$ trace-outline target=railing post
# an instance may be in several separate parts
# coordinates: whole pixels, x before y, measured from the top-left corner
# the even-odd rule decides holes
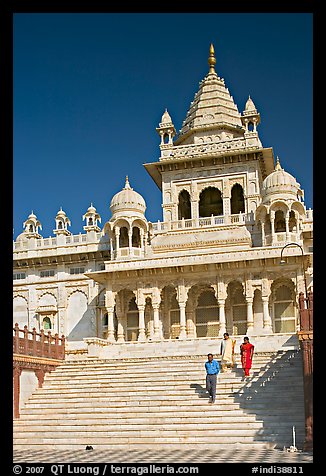
[[[45,339],[44,330],[43,328],[40,332],[40,349],[41,355],[39,356],[44,357],[44,343]]]
[[[37,351],[36,334],[36,328],[34,327],[32,331],[33,345],[33,356],[36,356],[37,355]]]
[[[313,330],[313,292],[309,292],[308,296],[309,306],[309,330]]]
[[[48,331],[48,343],[47,352],[49,359],[51,356],[51,342],[52,340],[51,331]]]
[[[55,358],[58,359],[59,359],[59,336],[57,332],[54,337],[55,341]]]
[[[15,333],[14,338],[14,353],[19,353],[19,328],[18,323],[15,323],[14,332]]]
[[[26,324],[24,327],[24,351],[27,356],[28,354],[28,328]]]
[[[63,334],[61,338],[62,354],[62,358],[64,361],[65,357],[65,337]]]

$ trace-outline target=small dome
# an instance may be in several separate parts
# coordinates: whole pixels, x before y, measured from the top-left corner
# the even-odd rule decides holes
[[[256,111],[256,109],[255,105],[250,96],[249,94],[249,97],[246,103],[245,107],[245,111],[247,112],[252,111]]]
[[[284,198],[286,198],[286,194],[290,194],[297,199],[297,196],[300,189],[300,184],[296,180],[291,174],[287,172],[281,167],[278,157],[274,171],[267,176],[264,180],[262,186],[262,192],[264,197],[265,197],[271,194],[284,194]]]
[[[145,201],[141,195],[133,190],[130,186],[129,181],[127,175],[125,186],[121,191],[114,195],[111,201],[110,205],[110,209],[113,214],[119,211],[136,211],[144,214],[146,209],[146,205]]]
[[[61,206],[59,211],[58,211],[56,216],[66,217],[66,213],[62,210],[62,208]]]
[[[36,215],[33,213],[33,210],[29,216],[28,215],[28,220],[32,219],[33,220],[37,219]]]
[[[20,233],[17,237],[15,241],[17,242],[26,241],[27,241],[27,235],[26,237],[27,233],[25,232],[21,232],[23,233]]]
[[[88,207],[87,212],[94,213],[96,213],[96,209],[93,205],[92,203],[90,207]]]
[[[164,124],[168,123],[172,123],[172,121],[171,117],[168,112],[166,108],[165,111],[162,116],[161,121],[162,125],[164,122]]]

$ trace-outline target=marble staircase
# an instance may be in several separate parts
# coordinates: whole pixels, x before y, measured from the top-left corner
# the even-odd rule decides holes
[[[244,380],[239,357],[232,372],[218,374],[217,397],[214,405],[208,404],[208,396],[205,387],[205,356],[200,355],[186,356],[146,357],[103,360],[95,359],[68,361],[46,376],[43,386],[34,392],[21,411],[21,418],[14,421],[14,449],[21,449],[84,449],[86,445],[104,448],[170,448],[182,445],[187,448],[218,448],[234,446],[249,447],[289,447],[292,443],[292,427],[295,426],[297,448],[302,447],[304,436],[304,413],[302,363],[301,351],[290,350],[277,352],[255,353],[250,379]]]

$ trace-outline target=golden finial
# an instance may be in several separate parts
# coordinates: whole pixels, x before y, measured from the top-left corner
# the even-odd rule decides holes
[[[128,175],[126,175],[126,178],[125,185],[124,189],[128,189],[132,188],[130,186]]]
[[[282,169],[279,158],[277,155],[276,165],[275,166],[275,170],[282,170]]]
[[[214,47],[212,43],[210,45],[210,51],[209,55],[208,62],[210,68],[209,73],[211,73],[215,72],[215,67],[216,61]]]

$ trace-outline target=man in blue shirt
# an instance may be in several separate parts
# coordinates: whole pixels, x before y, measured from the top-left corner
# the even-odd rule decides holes
[[[219,365],[217,361],[213,359],[213,354],[209,353],[207,357],[208,357],[208,361],[205,363],[206,373],[206,388],[210,396],[210,399],[208,403],[212,403],[213,404],[215,403],[216,393],[216,388],[217,374],[218,374],[220,370]]]

